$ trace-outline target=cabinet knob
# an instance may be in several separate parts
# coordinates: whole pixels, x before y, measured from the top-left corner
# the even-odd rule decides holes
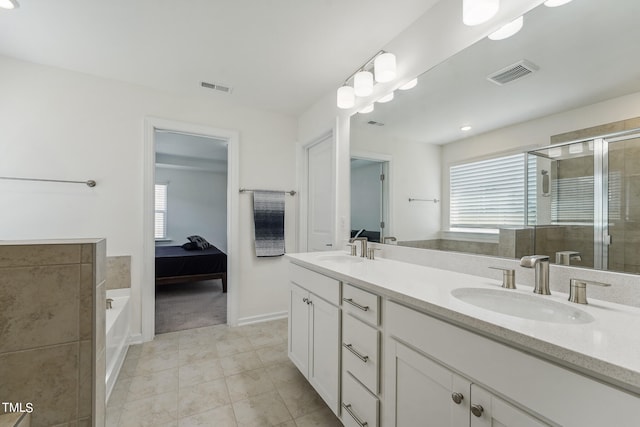
[[[464,398],[463,394],[462,394],[458,392],[454,392],[451,396],[453,401],[457,404],[461,404]]]
[[[473,404],[472,406],[471,404],[471,411],[473,415],[477,417],[481,417],[484,411],[483,407],[481,405],[477,404]]]

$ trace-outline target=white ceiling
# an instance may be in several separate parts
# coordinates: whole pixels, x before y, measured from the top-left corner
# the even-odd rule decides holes
[[[188,95],[227,99],[233,104],[297,115],[327,93],[338,87],[347,76],[439,0],[272,0],[102,0],[20,0],[21,8],[9,11],[0,8],[0,54],[34,62]],[[228,95],[201,88],[201,81],[233,86],[233,93]]]
[[[436,144],[443,144],[506,126],[640,91],[640,56],[637,51],[640,40],[640,25],[636,24],[640,12],[640,0],[618,0],[606,4],[599,0],[577,0],[561,7],[551,8],[540,6],[525,15],[523,30],[511,38],[501,41],[482,40],[421,76],[417,87],[405,92],[397,90],[395,100],[386,104],[376,104],[374,113],[353,115],[354,126],[371,126],[365,123],[371,120],[384,123],[384,127],[375,127],[376,131],[395,137]],[[538,72],[502,86],[489,82],[487,76],[522,59],[527,59],[540,67]],[[464,124],[472,125],[472,131],[465,133],[459,129]]]

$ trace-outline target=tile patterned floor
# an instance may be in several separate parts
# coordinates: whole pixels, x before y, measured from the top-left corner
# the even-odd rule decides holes
[[[238,426],[326,427],[341,426],[339,421],[287,357],[287,320],[283,319],[259,324],[233,328],[221,325],[160,335],[152,342],[131,346],[107,407],[107,427],[133,427],[144,426],[163,427]]]

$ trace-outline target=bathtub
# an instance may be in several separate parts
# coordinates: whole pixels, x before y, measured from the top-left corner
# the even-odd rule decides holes
[[[107,298],[113,299],[112,308],[106,311],[106,390],[107,402],[114,386],[128,349],[128,345],[130,330],[130,288],[123,289],[107,290],[106,294]]]

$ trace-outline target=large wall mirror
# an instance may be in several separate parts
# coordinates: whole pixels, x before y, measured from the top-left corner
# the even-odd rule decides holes
[[[512,37],[501,40],[484,39],[418,77],[415,88],[395,91],[393,100],[385,103],[376,102],[374,111],[367,114],[355,113],[350,120],[352,236],[359,233],[374,241],[390,235],[398,239],[391,244],[516,258],[533,253],[548,254],[552,262],[619,271],[640,272],[640,184],[640,141],[637,137],[640,112],[640,57],[637,53],[640,29],[634,18],[640,15],[640,1],[618,0],[605,4],[598,0],[576,0],[554,9],[542,5],[525,14],[523,28]]]

